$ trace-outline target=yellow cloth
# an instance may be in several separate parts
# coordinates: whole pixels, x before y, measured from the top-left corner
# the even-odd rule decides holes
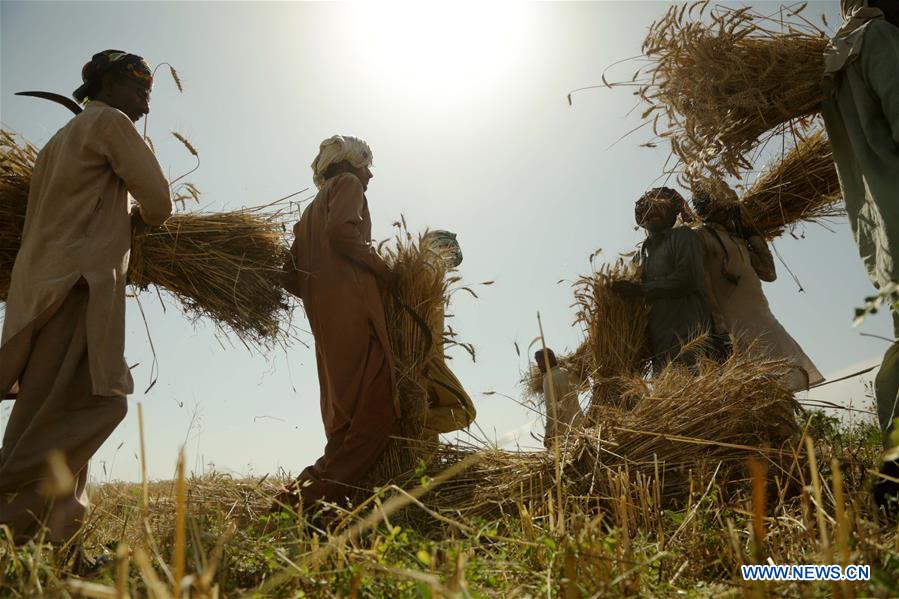
[[[0,347],[0,396],[4,396],[21,374],[29,354],[37,320],[48,318],[59,306],[79,279],[84,278],[91,289],[87,309],[87,345],[93,395],[120,396],[133,392],[133,382],[124,358],[126,274],[130,255],[131,233],[129,191],[138,203],[144,221],[154,226],[163,223],[171,213],[172,207],[168,182],[150,149],[125,113],[95,100],[54,135],[38,155],[32,177],[22,241],[12,273]]]
[[[427,369],[429,404],[424,426],[425,434],[431,436],[463,429],[470,425],[476,416],[476,412],[473,402],[456,377],[449,368],[441,355],[432,359]]]

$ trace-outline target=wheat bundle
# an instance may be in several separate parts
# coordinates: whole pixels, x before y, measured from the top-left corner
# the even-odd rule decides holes
[[[744,227],[748,230],[756,231],[769,240],[776,238],[800,221],[812,222],[817,220],[841,216],[844,212],[840,203],[841,190],[829,142],[823,130],[819,129],[810,135],[798,137],[794,145],[781,160],[770,167],[746,190],[741,199]]]
[[[190,318],[208,317],[218,326],[234,332],[242,342],[260,347],[269,346],[287,332],[284,323],[287,317],[285,296],[281,286],[281,273],[287,254],[281,215],[264,213],[257,210],[241,210],[227,213],[184,213],[173,215],[162,227],[141,229],[135,232],[128,276],[131,283],[142,289],[154,285],[172,294]],[[0,187],[0,297],[5,300],[12,268],[20,245],[31,175],[37,152],[30,144],[19,145],[10,133],[3,131],[0,137],[0,167],[2,171]]]
[[[618,496],[612,486],[615,475],[624,471],[631,480],[654,480],[658,474],[661,501],[669,504],[680,499],[689,491],[691,472],[707,467],[717,471],[716,483],[723,486],[746,480],[745,463],[750,456],[761,459],[783,474],[785,464],[793,459],[792,444],[799,438],[796,417],[799,407],[792,394],[781,385],[788,366],[782,361],[760,361],[746,353],[735,353],[722,365],[709,360],[700,363],[697,375],[676,366],[669,366],[651,381],[651,388],[642,376],[631,375],[622,392],[638,396],[632,410],[606,409],[597,412],[594,427],[572,433],[562,453],[563,484],[570,495],[598,499]],[[490,517],[505,511],[515,511],[517,503],[545,508],[555,486],[554,458],[550,452],[509,452],[490,449],[471,468],[439,487],[426,501],[437,509]],[[470,456],[474,449],[445,446],[432,466],[435,472]]]
[[[748,157],[765,133],[787,123],[796,124],[819,111],[822,99],[823,53],[828,41],[823,31],[803,18],[798,10],[784,9],[780,12],[794,18],[789,22],[757,14],[746,8],[738,10],[716,5],[706,13],[710,3],[702,2],[672,6],[664,17],[652,25],[643,43],[643,53],[652,63],[647,72],[648,78],[636,94],[649,105],[643,116],[652,122],[655,135],[669,138],[673,152],[691,174],[706,169],[717,175],[739,176],[740,171],[752,168]]]
[[[396,439],[392,441],[374,469],[370,480],[382,483],[413,468],[429,443],[423,437],[423,428],[428,407],[428,395],[425,374],[428,363],[438,355],[443,339],[444,312],[448,303],[451,284],[458,280],[447,266],[442,254],[432,247],[426,235],[414,239],[402,222],[399,232],[391,243],[380,244],[379,252],[397,278],[393,290],[382,294],[389,340],[396,368],[396,393],[400,408],[400,420]]]
[[[132,241],[132,252],[128,276],[131,283],[141,289],[154,285],[163,288],[176,298],[187,315],[193,318],[208,317],[218,326],[234,332],[243,343],[265,347],[282,337],[286,331],[284,323],[288,307],[282,286],[283,266],[287,257],[282,216],[276,213],[265,213],[257,209],[245,209],[223,213],[185,213],[172,215],[163,226],[136,231]]]
[[[624,297],[611,288],[616,281],[640,282],[639,271],[635,263],[620,258],[613,264],[605,264],[591,275],[579,278],[575,283],[575,298],[578,309],[576,320],[585,329],[593,382],[591,401],[587,416],[592,419],[594,412],[604,406],[615,404],[621,397],[620,386],[623,381],[633,377],[641,377],[647,372],[649,355],[648,337],[649,309],[642,299]]]
[[[603,265],[592,274],[581,277],[574,282],[575,304],[577,308],[575,324],[580,325],[585,334],[585,339],[575,352],[558,357],[558,364],[574,375],[580,386],[585,386],[592,381],[590,417],[594,407],[615,404],[620,397],[619,388],[622,377],[641,376],[647,371],[649,354],[647,333],[648,321],[648,308],[642,300],[624,297],[612,290],[612,283],[622,280],[635,282],[639,280],[638,268],[634,262],[618,259],[615,263]],[[523,381],[530,394],[542,393],[543,376],[534,364]]]
[[[5,301],[9,290],[11,273],[20,244],[25,218],[28,192],[33,165],[38,151],[30,144],[20,145],[9,131],[0,130],[0,300]]]

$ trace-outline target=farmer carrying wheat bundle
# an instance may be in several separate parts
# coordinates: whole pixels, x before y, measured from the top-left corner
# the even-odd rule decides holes
[[[877,288],[882,289],[899,280],[899,75],[899,4],[893,0],[841,0],[841,11],[845,20],[825,53],[825,97],[822,111],[852,231],[870,279]],[[895,342],[886,352],[875,382],[878,417],[887,444],[899,410],[899,342]],[[888,495],[899,495],[899,484],[885,481],[874,495],[882,503]],[[899,461],[884,463],[884,470],[894,478],[899,478]],[[899,338],[899,314],[894,313],[894,335]],[[894,293],[891,302],[897,299]]]
[[[285,278],[285,288],[301,299],[314,337],[320,390],[320,404],[327,442],[323,456],[303,471],[295,482],[278,497],[273,508],[299,506],[308,511],[318,501],[338,502],[351,493],[352,486],[360,482],[385,449],[398,422],[399,411],[393,395],[394,381],[393,362],[379,285],[392,285],[394,276],[371,244],[371,219],[365,191],[371,178],[372,154],[367,142],[354,137],[336,135],[322,142],[319,153],[312,164],[318,194],[306,208],[294,229],[295,236]]]
[[[685,226],[675,226],[678,216],[687,217],[686,203],[681,195],[673,189],[663,187],[650,190],[638,199],[635,206],[635,221],[648,232],[639,254],[642,270],[642,282],[616,281],[612,289],[625,297],[644,297],[650,306],[649,334],[653,371],[656,375],[671,361],[691,367],[696,363],[702,348],[684,348],[697,336],[708,332],[714,355],[721,357],[727,354],[727,337],[719,315],[715,314],[711,304],[704,269],[704,258],[702,242],[695,231]]]
[[[4,396],[18,380],[19,392],[7,425],[0,454],[0,524],[8,525],[21,542],[39,533],[42,521],[47,525],[47,540],[65,542],[77,531],[89,505],[85,491],[88,461],[127,413],[126,396],[133,391],[133,381],[124,358],[126,274],[130,255],[133,220],[159,226],[172,212],[169,185],[153,153],[132,124],[148,112],[152,75],[147,63],[139,56],[109,49],[95,55],[82,69],[83,84],[72,95],[87,106],[49,140],[37,157],[31,181],[21,245],[13,268],[0,348],[0,396]],[[42,490],[50,453],[60,451],[75,479],[74,490],[48,501]],[[134,211],[129,204],[129,191],[138,205]]]
[[[548,348],[535,351],[534,356],[537,367],[543,378],[543,394],[545,414],[544,445],[547,449],[551,449],[555,443],[562,441],[572,436],[574,430],[584,425],[584,416],[578,399],[577,384],[573,375],[566,369],[559,365],[554,351]]]
[[[773,315],[763,291],[761,281],[774,281],[776,277],[774,260],[764,239],[758,235],[744,233],[741,226],[740,207],[735,193],[722,184],[713,192],[705,186],[698,186],[693,197],[693,208],[703,223],[697,230],[705,251],[705,268],[711,300],[715,310],[722,317],[724,326],[734,337],[735,344],[742,349],[755,351],[762,355],[788,360],[792,367],[785,381],[787,388],[796,393],[824,380],[821,374],[799,345]]]

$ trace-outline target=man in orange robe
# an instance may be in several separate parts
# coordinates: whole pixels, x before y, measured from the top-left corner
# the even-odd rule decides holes
[[[319,154],[313,163],[314,181],[319,191],[294,228],[295,236],[284,287],[302,300],[314,338],[321,398],[321,412],[327,440],[324,455],[302,472],[295,483],[277,498],[275,508],[286,505],[298,505],[306,511],[317,501],[339,502],[351,493],[385,449],[396,426],[399,412],[394,396],[393,360],[389,343],[379,285],[393,283],[390,270],[371,245],[371,220],[365,192],[371,177],[372,152],[363,140],[347,136],[334,136],[322,142]]]

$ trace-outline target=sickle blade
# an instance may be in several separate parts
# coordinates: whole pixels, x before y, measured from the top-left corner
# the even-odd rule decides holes
[[[72,99],[63,95],[50,92],[34,91],[17,92],[15,95],[33,97],[45,99],[59,104],[67,108],[76,115],[80,114],[83,109]]]

